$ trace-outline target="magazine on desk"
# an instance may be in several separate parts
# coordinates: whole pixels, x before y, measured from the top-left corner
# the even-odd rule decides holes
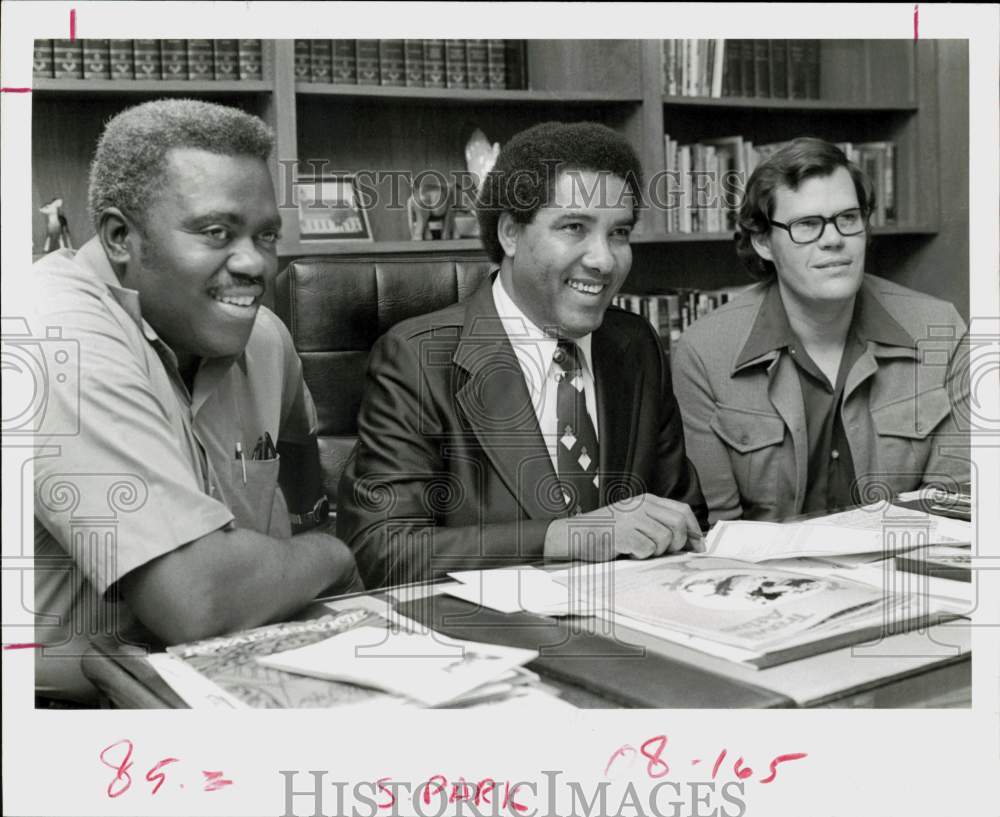
[[[890,623],[894,633],[925,622],[927,616],[955,617],[931,597],[921,596],[922,605],[914,605],[911,596],[887,594],[879,588],[838,576],[793,571],[769,565],[692,554],[648,561],[625,570],[615,570],[613,593],[606,604],[593,604],[600,616],[721,657],[762,668],[877,638]]]

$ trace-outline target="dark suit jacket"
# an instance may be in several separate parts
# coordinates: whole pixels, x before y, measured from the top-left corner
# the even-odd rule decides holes
[[[397,324],[373,346],[359,419],[359,440],[338,486],[337,534],[352,547],[368,588],[442,576],[448,571],[496,567],[541,560],[547,525],[567,512],[515,353],[500,323],[488,281],[465,302]],[[708,513],[695,471],[685,455],[681,420],[658,339],[645,319],[610,307],[592,342],[597,405],[602,505],[646,492],[688,503],[704,528]]]

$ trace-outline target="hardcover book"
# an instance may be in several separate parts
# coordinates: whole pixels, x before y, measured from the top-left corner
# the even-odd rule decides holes
[[[753,40],[755,67],[754,85],[756,97],[769,97],[771,93],[771,83],[769,70],[770,64],[769,40]]]
[[[509,89],[527,89],[529,85],[529,78],[527,74],[526,43],[522,40],[505,40],[506,52],[505,56],[507,76],[505,85]]]
[[[135,79],[133,48],[133,41],[126,39],[109,39],[110,74],[112,79]]]
[[[333,60],[332,71],[332,81],[336,84],[357,84],[357,58],[355,41],[346,39],[337,39],[332,41],[332,56]]]
[[[50,78],[54,76],[53,43],[52,39],[34,39],[33,56],[33,77],[41,77]]]
[[[263,57],[261,39],[240,39],[238,43],[239,63],[239,80],[263,80]]]
[[[467,55],[467,80],[469,89],[489,89],[488,50],[487,39],[473,39],[467,41],[466,51]]]
[[[742,87],[741,94],[745,97],[754,97],[756,88],[755,51],[754,39],[742,39],[738,41],[742,55],[741,62],[741,75]]]
[[[487,43],[487,65],[489,88],[495,90],[506,89],[506,47],[503,39],[489,39]]]
[[[332,68],[333,62],[331,41],[324,39],[310,39],[309,43],[310,59],[310,81],[316,83],[330,83],[332,79]]]
[[[111,79],[109,48],[109,39],[84,39],[83,44],[83,71],[84,79]]]
[[[788,98],[788,66],[787,41],[782,39],[770,40],[770,66],[771,96],[775,98]]]
[[[425,87],[446,88],[445,59],[445,41],[441,39],[424,39],[423,44],[424,66]]]
[[[424,67],[423,40],[407,39],[404,43],[405,75],[405,85],[411,87],[424,87]]]
[[[404,43],[402,39],[384,39],[379,41],[379,68],[380,84],[384,86],[402,86],[406,84],[405,69]]]
[[[788,40],[788,49],[789,97],[793,99],[804,99],[808,97],[808,86],[805,50],[805,40]]]
[[[155,39],[137,39],[133,41],[134,53],[134,68],[135,78],[139,80],[162,79],[161,54],[160,41]]]
[[[308,39],[294,39],[294,76],[297,81],[307,82],[311,80],[311,41]]]
[[[183,39],[164,39],[161,43],[162,79],[167,80],[188,80],[187,53],[187,41]]]
[[[468,79],[466,45],[466,41],[458,39],[450,39],[445,41],[445,60],[446,80],[448,88],[468,88]]]
[[[214,75],[216,80],[239,80],[239,73],[238,68],[239,56],[238,39],[219,39],[214,41]]]
[[[54,78],[83,78],[83,61],[82,40],[56,39],[53,42],[54,64]]]
[[[209,39],[189,39],[187,43],[188,75],[189,80],[215,80],[213,42]]]
[[[356,40],[357,83],[361,85],[380,85],[379,48],[379,40]]]

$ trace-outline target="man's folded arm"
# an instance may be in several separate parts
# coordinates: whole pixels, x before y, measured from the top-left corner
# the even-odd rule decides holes
[[[325,591],[336,592],[346,589],[354,575],[353,555],[341,541],[329,535],[316,532],[303,533],[288,540],[277,540],[248,529],[217,530],[139,566],[124,576],[116,583],[126,603],[147,629],[168,644],[202,639],[289,617]]]

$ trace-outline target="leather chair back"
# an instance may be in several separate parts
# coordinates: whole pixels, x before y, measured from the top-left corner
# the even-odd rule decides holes
[[[355,260],[318,256],[293,260],[278,277],[275,295],[275,310],[288,327],[303,365],[304,377],[314,399],[318,416],[319,449],[327,495],[333,505],[336,501],[338,481],[357,437],[357,417],[363,394],[369,353],[377,338],[400,320],[443,308],[470,295],[489,274],[491,264],[485,259],[428,258]]]

